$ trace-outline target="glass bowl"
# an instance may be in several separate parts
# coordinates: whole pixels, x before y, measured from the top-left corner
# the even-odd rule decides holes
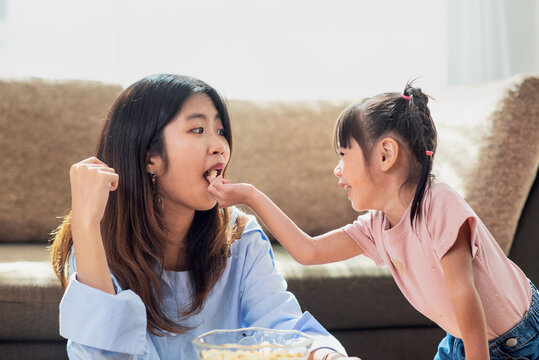
[[[293,330],[277,330],[251,327],[253,328],[248,328],[228,330],[215,330],[207,332],[199,336],[192,340],[195,347],[199,360],[281,360],[285,359],[300,360],[304,360],[308,359],[313,339],[307,335],[299,331]]]

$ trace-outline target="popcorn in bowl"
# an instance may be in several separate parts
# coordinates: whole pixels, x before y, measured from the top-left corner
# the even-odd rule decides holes
[[[285,359],[304,360],[308,358],[313,339],[308,336],[298,331],[292,330],[277,330],[258,328],[243,328],[245,329],[223,330],[214,330],[201,335],[196,338],[192,341],[197,351],[199,360],[281,360]]]

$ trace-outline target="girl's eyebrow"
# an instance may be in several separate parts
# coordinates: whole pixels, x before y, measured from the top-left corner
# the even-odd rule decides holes
[[[187,116],[187,120],[192,120],[196,119],[207,120],[207,118],[205,114],[199,113],[194,113]],[[220,114],[218,112],[213,120],[220,120],[221,118]]]
[[[200,113],[194,113],[187,116],[187,120],[199,119],[206,120],[206,116],[204,114]]]

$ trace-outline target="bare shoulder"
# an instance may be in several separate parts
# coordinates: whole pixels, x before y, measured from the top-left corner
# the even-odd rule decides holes
[[[229,226],[229,246],[233,243],[241,239],[245,231],[250,231],[255,230],[262,231],[262,230],[256,219],[255,215],[248,214],[233,205],[232,207],[228,208],[230,221]]]

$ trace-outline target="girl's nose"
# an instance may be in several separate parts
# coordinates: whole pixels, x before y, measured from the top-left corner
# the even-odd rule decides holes
[[[224,154],[229,148],[227,140],[223,137],[218,135],[219,136],[213,136],[210,145],[209,150],[210,154],[214,155],[217,154]]]
[[[334,170],[334,175],[339,178],[342,176],[342,159],[341,162],[340,160]]]

